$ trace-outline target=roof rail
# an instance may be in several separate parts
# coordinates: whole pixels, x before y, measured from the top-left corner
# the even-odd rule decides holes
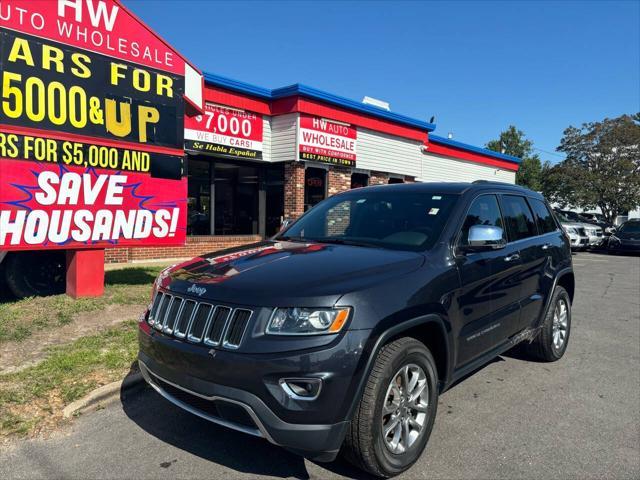
[[[495,184],[511,186],[518,186],[518,185],[506,182],[495,181],[491,180],[484,180],[480,179],[482,180],[476,180],[471,183],[474,184]]]

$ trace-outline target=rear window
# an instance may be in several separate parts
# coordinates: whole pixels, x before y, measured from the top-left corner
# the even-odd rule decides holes
[[[529,199],[530,204],[535,216],[538,227],[541,234],[552,232],[557,229],[554,219],[551,213],[547,207],[542,201],[535,199]]]
[[[513,195],[503,195],[502,200],[504,209],[503,214],[510,241],[515,241],[531,237],[537,235],[537,229],[533,215],[524,197]]]

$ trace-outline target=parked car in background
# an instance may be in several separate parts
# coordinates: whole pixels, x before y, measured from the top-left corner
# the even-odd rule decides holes
[[[581,250],[587,247],[588,243],[588,237],[584,236],[581,236],[577,228],[571,227],[565,227],[563,224],[563,228],[568,236],[570,241],[570,245],[572,250]]]
[[[615,233],[611,235],[608,244],[608,250],[611,252],[640,252],[640,221],[634,220],[626,222],[619,227]]]
[[[589,238],[588,245],[589,248],[596,248],[603,245],[604,237],[604,228],[600,226],[597,222],[590,220],[578,213],[568,210],[560,210],[561,214],[568,218],[570,222],[578,223],[582,225],[588,238]]]
[[[603,236],[605,239],[605,244],[607,238],[616,230],[616,226],[612,223],[608,222],[602,214],[596,213],[581,213],[580,216],[584,218],[586,222],[592,223],[597,225],[603,229]]]
[[[582,250],[588,248],[590,239],[587,233],[586,228],[590,228],[590,224],[588,227],[586,224],[572,221],[559,210],[554,210],[555,216],[570,239],[571,249],[575,251]]]

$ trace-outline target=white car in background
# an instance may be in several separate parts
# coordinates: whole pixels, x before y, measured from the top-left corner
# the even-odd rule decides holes
[[[572,250],[581,250],[587,248],[589,245],[589,238],[581,227],[577,226],[568,225],[563,223],[562,226],[568,236],[570,240]]]
[[[573,222],[560,212],[556,210],[554,212],[562,227],[569,237],[571,244],[571,250],[582,250],[588,248],[591,244],[592,237],[590,236],[592,225],[583,223]]]
[[[572,211],[562,210],[557,210],[556,213],[558,216],[563,218],[562,222],[566,221],[567,222],[580,225],[584,227],[586,235],[589,237],[588,247],[597,247],[602,245],[604,241],[604,234],[603,227],[598,225],[596,221],[592,222],[588,219],[577,213]]]

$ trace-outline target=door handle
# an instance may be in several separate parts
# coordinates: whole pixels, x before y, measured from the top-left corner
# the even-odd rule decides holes
[[[543,251],[544,250],[547,250],[552,247],[552,244],[551,243],[547,243],[545,244],[541,247]]]
[[[520,259],[520,257],[519,253],[515,253],[504,257],[504,259],[507,263],[508,262],[516,261]]]

